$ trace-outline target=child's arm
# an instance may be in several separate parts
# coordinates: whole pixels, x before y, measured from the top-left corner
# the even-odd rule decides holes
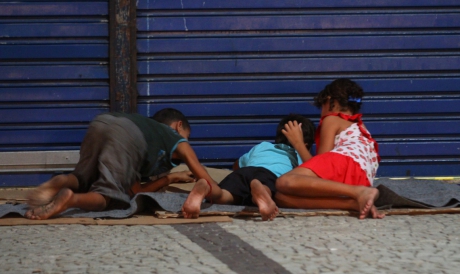
[[[282,131],[282,132],[286,137],[291,145],[296,150],[303,162],[305,162],[312,158],[312,156],[303,140],[303,135],[301,127],[302,124],[298,124],[297,121],[289,121],[285,126],[285,127]]]
[[[320,144],[317,150],[317,154],[320,154],[331,151],[334,147],[334,143],[335,137],[338,133],[339,129],[340,122],[339,124],[341,118],[339,118],[335,116],[329,116],[324,118],[320,129]]]
[[[237,159],[234,163],[232,169],[233,167],[233,171],[235,171],[239,169],[240,168],[239,165],[239,159]]]
[[[131,191],[135,194],[142,192],[155,192],[159,190],[164,187],[177,182],[190,182],[195,181],[192,172],[188,171],[182,171],[180,172],[174,172],[160,178],[154,181],[147,182],[144,184],[140,184],[140,182],[137,182],[132,186]]]
[[[193,149],[188,142],[180,142],[177,147],[173,154],[173,158],[177,158],[182,160],[188,167],[195,177],[196,180],[202,179],[206,179],[208,182],[212,183],[217,184],[211,177],[206,170],[201,164],[198,159]]]

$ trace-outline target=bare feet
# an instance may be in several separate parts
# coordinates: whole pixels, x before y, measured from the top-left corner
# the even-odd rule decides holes
[[[372,218],[377,219],[381,219],[385,217],[385,214],[378,211],[378,210],[374,205],[371,207],[370,214],[372,217]]]
[[[62,212],[68,208],[68,204],[72,197],[73,193],[70,189],[66,188],[62,188],[57,194],[48,204],[38,206],[30,209],[26,212],[25,217],[31,219],[38,220],[42,220],[47,219]]]
[[[35,207],[49,204],[61,189],[65,187],[69,188],[73,188],[78,187],[78,180],[74,175],[70,174],[68,175],[58,175],[52,178],[48,181],[42,184],[36,188],[30,191],[27,195],[27,204],[32,207]]]
[[[210,190],[210,186],[208,184],[205,179],[201,179],[196,182],[196,183],[182,207],[182,213],[185,219],[186,218],[198,218],[201,207],[201,204],[206,195],[208,194]]]
[[[271,197],[271,191],[266,187],[258,180],[253,180],[250,185],[253,201],[258,207],[263,221],[272,220],[279,214],[279,210],[275,203]]]
[[[359,219],[363,219],[371,215],[372,218],[376,218],[380,219],[384,217],[385,216],[382,212],[381,214],[374,205],[374,203],[377,199],[379,196],[379,192],[376,188],[368,187],[363,187],[363,189],[357,199],[357,200],[359,207]]]
[[[48,204],[57,194],[61,188],[53,186],[50,182],[47,182],[30,191],[29,192],[26,197],[27,199],[27,204],[34,207]]]

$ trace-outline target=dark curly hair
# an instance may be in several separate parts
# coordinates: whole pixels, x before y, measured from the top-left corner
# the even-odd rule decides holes
[[[314,105],[320,109],[324,103],[325,104],[329,98],[330,100],[330,110],[334,109],[335,103],[339,103],[341,111],[346,111],[348,110],[355,114],[359,112],[361,105],[362,98],[364,95],[364,91],[358,84],[351,80],[346,78],[341,78],[335,80],[331,83],[325,86],[325,87],[314,99]]]
[[[291,113],[283,118],[282,118],[277,127],[275,141],[275,143],[280,144],[284,144],[292,146],[289,142],[286,137],[282,132],[286,123],[290,121],[297,121],[299,124],[302,123],[303,142],[307,144],[307,148],[309,151],[314,142],[315,127],[313,123],[307,118],[301,115]]]

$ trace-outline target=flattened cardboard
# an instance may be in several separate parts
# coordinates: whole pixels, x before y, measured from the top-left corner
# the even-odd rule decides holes
[[[428,209],[406,208],[398,208],[394,209],[378,210],[387,216],[400,215],[424,215],[447,214],[456,214],[460,213],[460,208],[436,208]],[[357,217],[359,213],[355,211],[339,210],[312,210],[310,211],[284,211],[279,213],[278,217],[302,217],[325,216],[350,216]],[[242,217],[260,217],[259,212],[245,211],[238,212],[209,211],[205,212],[200,212],[200,217],[211,216],[219,216]],[[162,211],[155,211],[155,216],[161,219],[174,218],[182,218],[181,214],[172,212]]]
[[[104,219],[82,218],[54,218],[46,220],[31,220],[18,216],[0,218],[0,226],[32,225],[59,225],[70,224],[93,225],[164,225],[185,224],[198,223],[221,222],[232,222],[232,219],[228,216],[205,216],[194,219],[175,218],[161,219],[154,216],[135,215],[131,217],[123,219]]]
[[[186,193],[189,193],[192,189],[194,187],[195,183],[174,183],[166,187],[165,190],[167,192]],[[216,183],[220,183],[224,178],[232,172],[231,170],[227,169],[222,169],[206,167],[205,168],[211,177]],[[171,170],[171,172],[175,172],[188,171],[189,170],[187,166],[184,164],[182,164],[175,167]]]
[[[26,201],[26,197],[27,193],[33,188],[0,188],[0,204],[4,204],[8,203],[13,204],[25,203]]]

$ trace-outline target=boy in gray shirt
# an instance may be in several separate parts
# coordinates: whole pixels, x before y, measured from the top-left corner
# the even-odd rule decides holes
[[[28,198],[28,204],[30,208],[25,215],[28,219],[46,219],[56,215],[70,208],[78,208],[88,211],[102,211],[109,207],[127,207],[132,197],[139,192],[155,191],[171,183],[179,181],[193,181],[197,178],[214,182],[199,161],[188,141],[191,130],[187,119],[180,111],[170,108],[159,111],[151,118],[136,114],[108,113],[97,116],[90,124],[87,132],[81,145],[79,162],[71,173],[55,176],[29,193]],[[192,172],[173,173],[141,186],[139,182],[144,178],[161,174],[166,172],[176,165],[175,160],[184,161]]]

